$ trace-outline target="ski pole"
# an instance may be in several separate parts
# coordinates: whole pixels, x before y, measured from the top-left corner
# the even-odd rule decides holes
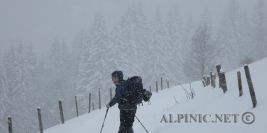
[[[102,133],[103,127],[104,127],[104,123],[106,119],[106,118],[109,108],[107,108],[106,111],[103,123],[102,122],[102,126],[100,132],[101,133]]]
[[[136,118],[145,130],[147,133],[150,133],[148,131],[142,123],[138,118],[135,114],[135,116]]]

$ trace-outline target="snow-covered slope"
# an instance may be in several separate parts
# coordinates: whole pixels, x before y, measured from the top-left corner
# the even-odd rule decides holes
[[[177,86],[166,89],[157,94],[154,93],[150,104],[146,103],[138,108],[137,115],[144,124],[150,133],[175,133],[179,132],[184,133],[184,132],[191,133],[199,132],[234,133],[240,132],[247,133],[255,132],[262,133],[266,131],[267,127],[264,123],[267,118],[265,114],[267,111],[267,100],[265,95],[267,94],[266,86],[267,72],[263,69],[267,67],[267,59],[265,59],[249,65],[252,78],[258,102],[257,108],[253,109],[244,71],[243,68],[237,69],[241,71],[243,84],[244,94],[241,98],[238,94],[237,78],[236,74],[237,70],[230,72],[226,75],[228,86],[228,90],[226,94],[223,94],[222,90],[218,88],[203,87],[201,82],[196,82],[192,83],[192,88],[194,88],[196,95],[194,99],[190,100],[187,99],[183,89],[181,86]],[[46,133],[95,133],[99,132],[105,113],[105,109],[86,114],[68,121],[64,124],[55,126],[44,131]],[[198,123],[200,122],[186,123],[183,121],[180,123],[161,123],[162,116],[172,114],[173,115],[174,120],[177,114],[191,114],[211,114],[212,118],[216,114],[238,114],[236,123],[234,123],[231,117],[231,123],[218,122],[216,123]],[[119,111],[116,106],[109,110],[103,133],[116,133],[119,126]],[[244,124],[242,120],[242,114],[245,112],[252,112],[255,116],[255,122],[251,124]],[[137,120],[135,120],[134,127],[135,133],[145,133],[145,131]],[[186,88],[189,88],[189,85],[182,85]],[[253,117],[249,117],[245,120],[248,120]]]

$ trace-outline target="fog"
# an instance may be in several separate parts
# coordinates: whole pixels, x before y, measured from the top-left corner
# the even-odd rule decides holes
[[[50,45],[55,38],[62,39],[69,43],[74,40],[73,38],[81,29],[88,28],[95,13],[102,13],[108,21],[108,24],[113,23],[118,17],[122,15],[130,4],[138,1],[142,3],[145,11],[148,15],[153,13],[155,9],[159,8],[163,11],[167,11],[171,8],[175,6],[180,13],[182,15],[186,17],[191,16],[194,18],[198,17],[203,12],[203,8],[210,11],[214,21],[218,21],[221,17],[222,13],[226,10],[228,0],[22,0],[0,0],[0,43],[1,49],[10,44],[23,43],[32,43],[40,52],[45,49],[47,49],[47,45]],[[243,8],[249,10],[253,7],[252,0],[240,0]]]
[[[215,64],[221,64],[224,71],[229,71],[267,56],[267,13],[265,0],[139,0],[17,0],[0,0],[0,132],[7,132],[7,116],[13,116],[14,132],[25,132],[32,133],[37,132],[38,124],[36,113],[36,108],[41,106],[44,128],[48,128],[58,123],[59,116],[57,103],[60,98],[63,102],[66,120],[75,117],[74,96],[78,96],[79,109],[81,114],[88,112],[88,95],[92,92],[92,103],[98,104],[98,90],[100,89],[102,96],[102,107],[109,101],[109,88],[115,88],[110,79],[111,72],[115,70],[122,70],[126,78],[137,74],[142,77],[145,89],[151,88],[154,92],[157,84],[163,77],[164,87],[168,81],[171,86],[200,80],[202,76],[214,71]]]

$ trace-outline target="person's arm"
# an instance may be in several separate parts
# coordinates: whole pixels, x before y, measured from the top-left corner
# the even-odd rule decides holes
[[[115,95],[109,103],[110,108],[111,107],[117,103],[118,103],[119,99],[120,99],[120,95],[118,93],[116,88],[116,94]]]
[[[116,89],[116,94],[115,95],[109,103],[110,108],[111,107],[117,103],[118,103],[120,99],[121,99],[123,94],[124,94],[124,86],[122,85],[118,85]]]

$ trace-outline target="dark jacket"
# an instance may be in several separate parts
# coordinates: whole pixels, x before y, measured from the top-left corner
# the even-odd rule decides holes
[[[116,84],[116,91],[115,89],[116,94],[115,95],[109,103],[110,106],[112,106],[116,104],[117,102],[119,105],[119,109],[125,109],[123,110],[131,109],[135,109],[138,107],[135,105],[130,105],[126,98],[128,86],[127,81],[123,80],[121,80],[117,86]]]

